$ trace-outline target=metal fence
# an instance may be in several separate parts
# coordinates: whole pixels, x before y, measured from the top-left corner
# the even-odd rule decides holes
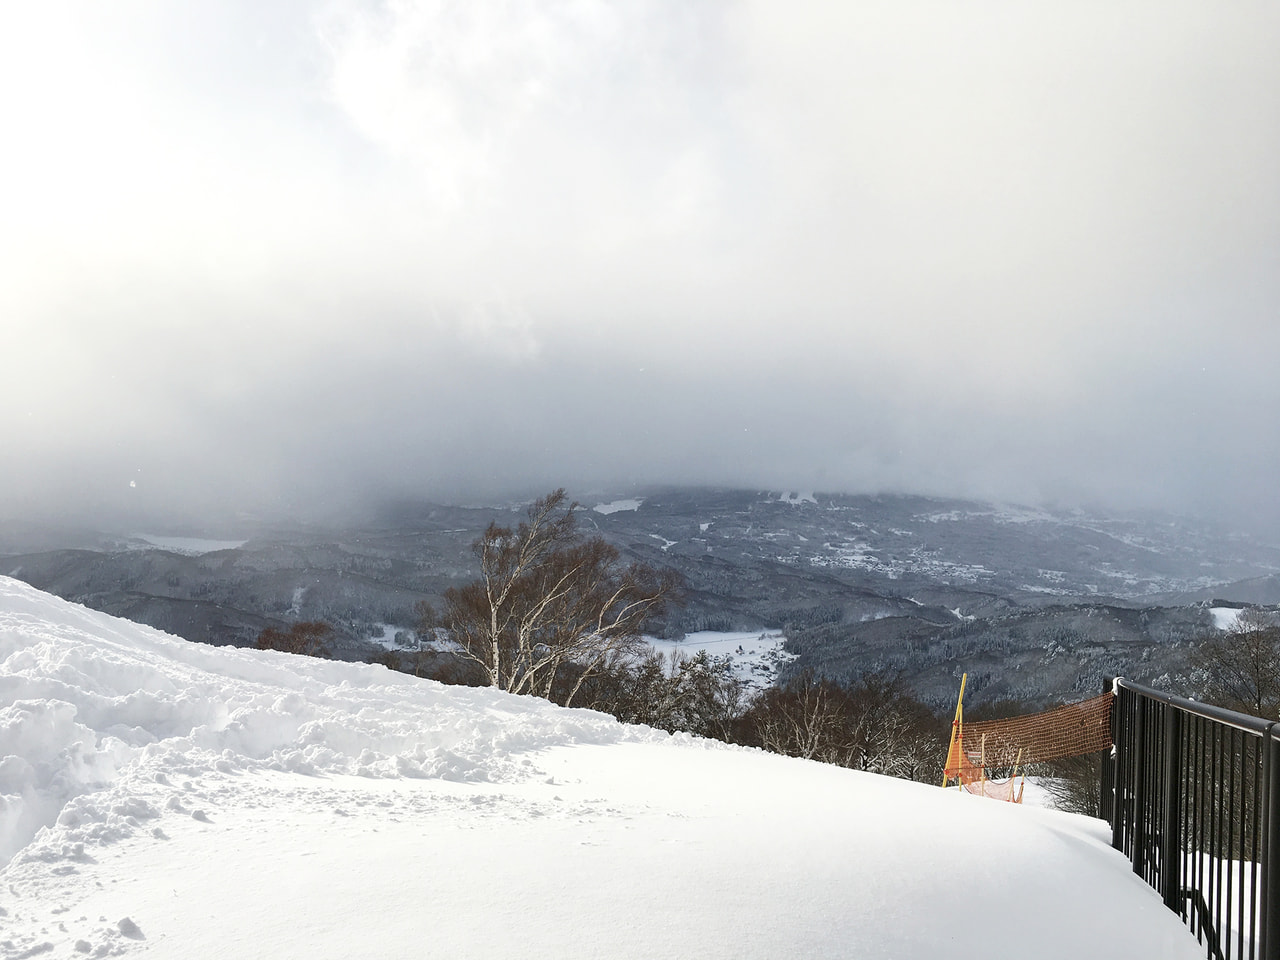
[[[1166,905],[1181,916],[1206,949],[1206,957],[1223,960],[1280,960],[1280,742],[1276,737],[1278,723],[1190,701],[1117,678],[1112,715],[1113,757],[1103,768],[1101,813],[1112,825],[1113,845],[1131,860],[1135,872],[1160,892]]]

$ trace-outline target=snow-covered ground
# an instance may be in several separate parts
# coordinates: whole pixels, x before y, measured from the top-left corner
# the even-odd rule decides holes
[[[593,510],[601,514],[606,515],[623,511],[638,511],[643,503],[643,499],[632,499],[627,499],[615,500],[608,503],[601,503],[594,506]]]
[[[480,689],[450,688],[372,666],[194,644],[53,598],[11,578],[0,580],[0,957],[306,958],[771,958],[988,956],[992,951],[1055,958],[1198,958],[1204,952],[1108,843],[1103,824],[1053,811],[1011,806],[929,787],[620,724],[602,715]]]
[[[1244,611],[1238,608],[1216,607],[1209,610],[1213,619],[1215,628],[1224,632],[1230,632],[1237,628],[1239,617]]]
[[[773,684],[781,666],[796,658],[782,649],[785,637],[781,631],[763,631],[731,632],[703,631],[687,634],[680,640],[666,640],[650,636],[644,638],[653,648],[670,656],[675,653],[688,657],[704,650],[715,656],[728,656],[733,660],[735,676],[751,689],[763,689]]]
[[[405,628],[386,623],[379,623],[375,625],[379,632],[367,638],[370,642],[389,650],[400,650],[405,648],[395,640],[398,634],[407,636],[411,633]]]

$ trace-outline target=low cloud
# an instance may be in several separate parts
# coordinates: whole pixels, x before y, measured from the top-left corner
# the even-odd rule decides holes
[[[1276,244],[1280,241],[1280,14],[1265,4],[1052,8],[989,2],[961,11],[926,2],[879,6],[664,3],[422,3],[233,4],[180,10],[147,2],[67,17],[38,8],[11,12],[0,50],[8,149],[0,160],[0,250],[12,272],[0,292],[7,358],[0,512],[142,510],[194,518],[214,512],[326,512],[384,495],[485,496],[562,484],[599,488],[677,482],[890,490],[1192,511],[1247,525],[1280,523],[1269,479],[1280,469]]]

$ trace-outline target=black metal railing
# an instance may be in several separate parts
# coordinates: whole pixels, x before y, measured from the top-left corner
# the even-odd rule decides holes
[[[1280,743],[1276,723],[1173,696],[1117,678],[1112,713],[1113,759],[1103,769],[1101,811],[1112,827],[1113,846],[1131,859],[1133,870],[1161,894],[1166,905],[1181,916],[1206,949],[1206,957],[1221,960],[1280,960]]]

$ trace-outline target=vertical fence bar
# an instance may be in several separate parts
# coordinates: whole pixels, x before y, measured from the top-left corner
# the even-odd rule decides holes
[[[1233,787],[1237,800],[1238,815],[1234,823],[1233,845],[1233,886],[1236,891],[1237,914],[1234,920],[1238,935],[1237,957],[1244,958],[1245,914],[1246,893],[1244,883],[1244,868],[1246,852],[1245,838],[1248,822],[1248,797],[1246,787],[1246,743],[1243,734],[1237,734],[1237,779]]]
[[[1258,960],[1268,955],[1268,916],[1267,899],[1269,887],[1269,873],[1273,862],[1269,849],[1272,827],[1270,813],[1273,793],[1271,779],[1273,774],[1274,758],[1272,745],[1274,722],[1266,728],[1258,747],[1258,761],[1257,820],[1255,824],[1255,853],[1254,875],[1255,879],[1253,916],[1254,956]]]
[[[1214,732],[1214,746],[1212,760],[1211,800],[1213,815],[1211,839],[1211,857],[1209,874],[1211,893],[1212,929],[1220,936],[1222,929],[1222,830],[1223,823],[1222,796],[1222,766],[1223,752],[1222,745],[1223,731],[1221,726],[1215,725]]]
[[[1194,752],[1195,757],[1194,782],[1194,827],[1191,847],[1193,858],[1193,873],[1188,886],[1192,890],[1200,891],[1203,879],[1204,815],[1204,791],[1203,787],[1204,755],[1206,720],[1198,716],[1194,718],[1196,737]],[[1189,907],[1190,914],[1194,919],[1192,930],[1197,934],[1198,942],[1203,942],[1203,917],[1198,911]]]
[[[1161,891],[1165,905],[1175,912],[1180,912],[1182,902],[1181,885],[1179,822],[1180,818],[1181,714],[1172,708],[1165,707],[1162,801],[1161,856]]]
[[[1128,767],[1129,750],[1127,740],[1131,726],[1127,711],[1130,696],[1128,690],[1122,687],[1116,687],[1112,710],[1112,734],[1114,757],[1112,764],[1113,770],[1112,813],[1112,847],[1123,852],[1125,848],[1125,822],[1128,803],[1128,788],[1129,784]]]
[[[1237,822],[1237,795],[1234,788],[1239,731],[1229,728],[1226,732],[1228,743],[1228,747],[1225,757],[1227,768],[1222,790],[1225,795],[1226,815],[1224,819],[1225,833],[1225,846],[1223,858],[1220,862],[1220,868],[1225,875],[1224,887],[1225,905],[1222,924],[1218,928],[1229,948],[1231,940],[1230,935],[1230,923],[1232,919],[1233,899],[1238,899],[1232,881],[1232,864],[1237,855],[1234,842]]]
[[[1275,724],[1268,726],[1263,741],[1266,791],[1265,810],[1265,832],[1262,893],[1263,913],[1261,928],[1262,956],[1265,960],[1280,960],[1280,894],[1280,884],[1277,875],[1280,864],[1280,746],[1274,736]]]
[[[1154,889],[1163,892],[1168,866],[1164,854],[1167,848],[1167,839],[1164,822],[1166,802],[1165,796],[1167,753],[1166,745],[1168,708],[1162,704],[1155,704],[1152,728],[1152,747],[1157,764],[1153,772],[1151,820],[1154,829],[1149,846],[1150,854],[1157,867],[1152,873]]]
[[[1258,960],[1260,947],[1259,939],[1260,921],[1259,911],[1260,901],[1258,894],[1260,880],[1259,865],[1262,859],[1260,850],[1261,826],[1265,810],[1263,799],[1263,773],[1265,765],[1266,738],[1253,745],[1253,754],[1250,765],[1253,777],[1253,786],[1250,872],[1250,906],[1249,910],[1250,922],[1250,960]]]
[[[1144,698],[1134,698],[1135,715],[1134,730],[1136,746],[1133,755],[1134,810],[1131,827],[1131,862],[1135,873],[1145,878],[1143,850],[1144,851],[1146,834],[1145,825],[1147,789],[1145,779],[1146,765],[1146,750],[1144,722]]]
[[[1178,788],[1182,794],[1181,810],[1182,808],[1180,843],[1181,868],[1183,883],[1179,913],[1184,922],[1189,922],[1191,913],[1185,890],[1193,886],[1194,855],[1194,794],[1191,789],[1194,782],[1194,769],[1197,717],[1183,716],[1182,775]]]

